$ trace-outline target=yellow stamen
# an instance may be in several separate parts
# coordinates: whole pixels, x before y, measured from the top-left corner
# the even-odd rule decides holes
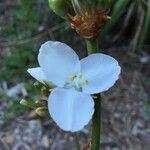
[[[84,80],[83,83],[87,85],[89,82],[88,80]]]
[[[70,75],[69,78],[69,80],[73,81],[75,79],[75,75]]]

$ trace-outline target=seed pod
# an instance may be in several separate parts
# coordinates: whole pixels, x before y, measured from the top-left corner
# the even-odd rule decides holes
[[[69,6],[68,5],[68,0],[48,0],[49,6],[55,13],[61,17],[63,17],[63,19],[66,15],[68,11]]]

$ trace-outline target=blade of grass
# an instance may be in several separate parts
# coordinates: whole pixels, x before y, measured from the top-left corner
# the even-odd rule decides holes
[[[139,42],[137,50],[140,51],[141,50],[144,43],[145,38],[149,27],[150,25],[150,0],[148,0],[147,3],[147,10],[146,8],[147,12],[146,13],[145,22],[142,34]]]
[[[127,6],[130,1],[131,0],[118,0],[115,4],[113,8],[112,15],[111,14],[111,19],[105,26],[103,30],[102,35],[104,35],[108,33],[109,30],[110,32],[110,30],[116,23],[122,15],[126,10]]]

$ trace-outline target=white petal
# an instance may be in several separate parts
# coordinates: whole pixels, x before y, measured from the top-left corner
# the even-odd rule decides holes
[[[118,80],[121,70],[120,66],[119,66],[117,61],[112,57],[104,54],[92,54],[87,57],[82,59],[81,62],[81,72],[83,73],[85,81],[86,80],[88,80],[88,83],[83,85],[82,90],[83,88],[83,92],[90,94],[93,94],[105,91],[109,89],[109,88],[113,86],[116,81],[117,80]]]
[[[92,98],[90,95],[79,92],[73,89],[69,89],[57,88],[54,90],[53,90],[49,97],[48,102],[48,107],[50,114],[53,119],[57,124],[59,127],[66,131],[70,131],[73,132],[81,130],[87,123],[88,125],[88,123],[92,116],[94,111],[94,103]]]
[[[44,80],[46,83],[47,79],[45,75],[44,74],[44,73],[40,67],[35,67],[37,68],[29,68],[27,71],[30,75],[40,82],[44,84]]]
[[[64,85],[68,80],[70,75],[76,75],[80,70],[80,63],[79,59],[77,55],[70,47],[63,43],[59,42],[48,41],[41,46],[39,55],[38,56],[38,60],[40,65],[46,76],[48,80],[52,82],[58,86],[63,87]]]

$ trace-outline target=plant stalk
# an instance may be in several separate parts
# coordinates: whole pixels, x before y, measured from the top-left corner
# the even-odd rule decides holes
[[[89,40],[86,40],[86,44],[88,55],[95,53],[98,51],[98,40],[93,41]]]
[[[81,150],[80,147],[80,142],[78,141],[80,141],[78,133],[74,133],[74,137],[77,149],[77,150]]]
[[[91,146],[91,150],[100,150],[100,140],[101,124],[101,96],[100,94],[96,94],[95,96],[94,94],[95,99],[94,97],[95,109],[92,120],[92,133]],[[88,54],[88,55],[98,52],[99,48],[98,50],[98,40],[93,41],[87,40],[86,39],[86,43]]]
[[[100,94],[96,94],[96,98],[94,98],[95,106],[95,110],[92,120],[92,137],[91,146],[91,150],[100,150],[100,135],[101,129],[100,131],[101,127],[101,96]]]

